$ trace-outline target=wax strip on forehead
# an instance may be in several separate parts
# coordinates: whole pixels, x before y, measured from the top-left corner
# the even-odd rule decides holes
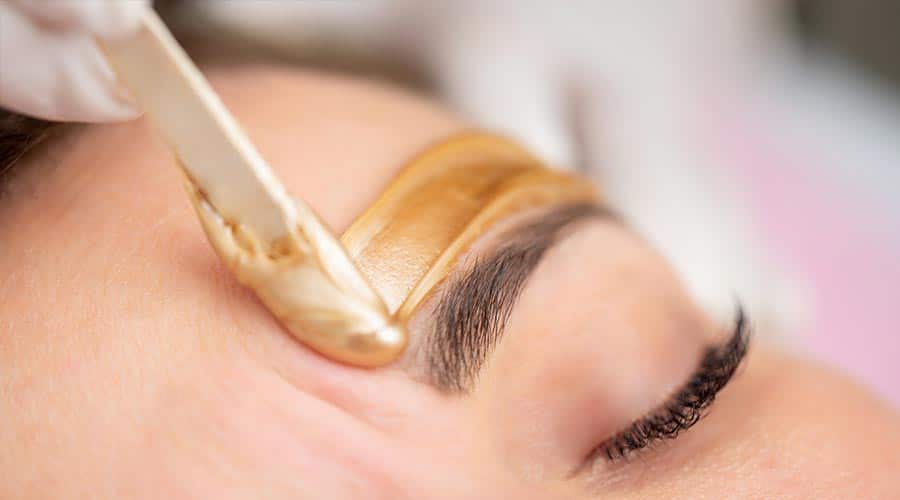
[[[210,243],[239,281],[252,288],[266,306],[294,336],[328,358],[358,366],[375,367],[393,363],[405,349],[408,337],[403,324],[450,270],[458,257],[497,221],[519,211],[557,204],[594,200],[594,189],[586,180],[547,168],[517,145],[490,134],[468,133],[450,139],[430,148],[410,162],[374,204],[348,229],[339,243],[308,206],[299,202],[295,207],[306,226],[292,227],[285,237],[268,243],[251,227],[225,218],[217,212],[196,180],[187,175],[188,192]]]
[[[567,203],[593,201],[597,198],[594,186],[582,178],[549,168],[516,144],[495,135],[472,132],[459,135],[431,147],[410,162],[392,182],[381,196],[354,222],[341,239],[351,258],[386,303],[390,312],[401,320],[407,319],[447,275],[459,257],[475,240],[503,218],[521,211]]]

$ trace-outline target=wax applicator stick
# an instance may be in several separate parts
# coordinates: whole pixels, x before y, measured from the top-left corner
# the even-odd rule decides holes
[[[319,352],[335,360],[359,366],[372,367],[388,364],[399,357],[408,342],[405,328],[393,320],[382,299],[356,267],[339,241],[303,201],[291,197],[203,76],[153,10],[148,10],[136,35],[125,39],[98,42],[122,82],[132,93],[176,157],[187,178],[188,191],[210,243],[240,281],[254,290],[273,314],[297,338]]]

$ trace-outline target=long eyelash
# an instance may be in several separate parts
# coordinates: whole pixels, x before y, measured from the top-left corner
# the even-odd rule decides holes
[[[625,458],[657,441],[675,439],[681,432],[690,428],[702,418],[718,393],[731,379],[747,352],[750,335],[750,329],[743,310],[739,309],[732,336],[724,345],[708,349],[705,353],[700,365],[690,380],[665,404],[650,414],[632,423],[630,427],[620,432],[600,445],[591,456],[603,455],[609,462]]]

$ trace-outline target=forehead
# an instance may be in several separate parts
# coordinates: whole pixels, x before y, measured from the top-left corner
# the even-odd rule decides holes
[[[221,279],[226,274],[209,247],[182,188],[183,179],[164,144],[156,139],[148,123],[140,121],[126,124],[87,127],[72,134],[36,162],[19,182],[26,186],[0,210],[0,240],[11,243],[0,249],[0,273],[11,278],[8,290],[31,286],[43,296],[55,294],[63,299],[52,304],[22,297],[5,303],[14,310],[16,305],[33,313],[35,321],[44,316],[58,316],[67,327],[94,329],[97,317],[109,322],[111,331],[129,327],[132,336],[148,330],[146,325],[126,325],[166,317],[190,321],[217,311],[244,311],[258,319],[273,321],[232,279]],[[340,234],[381,192],[407,160],[425,146],[462,129],[462,123],[427,101],[393,89],[321,75],[312,75],[282,69],[252,68],[213,70],[209,76],[225,102],[291,192],[305,199]],[[85,315],[84,303],[99,314]],[[216,321],[214,327],[240,328],[234,324],[221,325]],[[113,321],[124,316],[124,324],[112,326]]]

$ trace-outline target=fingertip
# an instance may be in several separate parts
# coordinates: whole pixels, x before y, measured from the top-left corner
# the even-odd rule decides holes
[[[143,114],[141,109],[131,106],[114,104],[100,107],[93,103],[87,104],[78,103],[63,107],[38,104],[30,104],[22,105],[18,103],[9,106],[4,102],[0,102],[8,108],[21,114],[44,120],[59,122],[80,123],[105,123],[126,122],[140,118]]]
[[[101,109],[93,108],[90,112],[83,115],[79,121],[93,123],[103,123],[124,122],[134,120],[140,118],[143,114],[143,110],[136,106],[125,103],[116,103],[118,104]]]

